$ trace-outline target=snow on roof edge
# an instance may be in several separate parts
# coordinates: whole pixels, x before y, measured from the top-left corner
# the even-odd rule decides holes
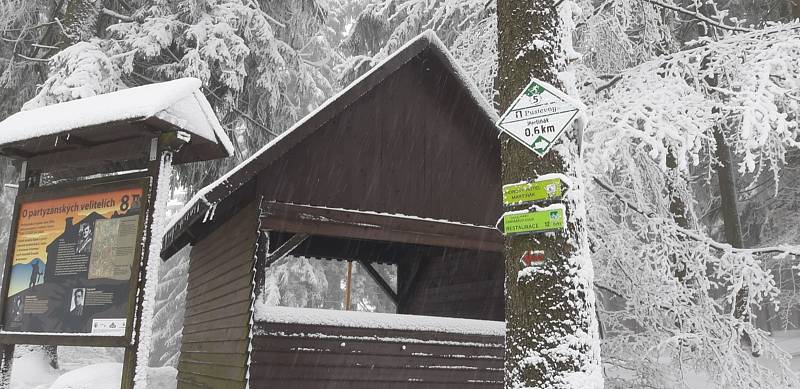
[[[0,145],[56,134],[75,129],[117,121],[149,118],[166,109],[201,87],[201,80],[194,78],[181,78],[160,83],[149,84],[88,97],[17,112],[0,122]],[[71,116],[73,120],[63,120]],[[120,106],[123,102],[127,103],[124,107]],[[171,93],[164,93],[165,89]],[[160,91],[161,93],[147,93]],[[110,107],[116,109],[103,109]]]
[[[298,128],[303,126],[307,121],[321,112],[356,86],[375,73],[388,63],[403,53],[410,47],[423,41],[427,42],[427,47],[435,47],[444,57],[445,62],[449,64],[454,72],[456,77],[478,103],[479,106],[493,123],[500,119],[495,110],[482,95],[463,69],[455,60],[433,30],[428,29],[407,42],[340,91],[329,98],[286,130],[270,141],[260,149],[213,182],[202,188],[178,211],[174,214],[165,227],[165,232],[169,232],[198,201],[204,201],[208,206],[212,206],[214,202],[207,200],[206,195],[216,188],[224,185],[227,180],[265,153],[272,147]]]
[[[333,310],[325,309],[270,306],[263,304],[256,304],[255,320],[273,323],[296,324],[308,324],[343,327],[379,329],[391,329],[464,334],[494,336],[505,336],[505,321],[496,321],[415,315]]]
[[[222,126],[210,103],[202,92],[199,87],[193,94],[206,119],[211,125],[217,138],[218,143],[223,146],[229,156],[233,156],[234,152],[234,147],[224,128]]]

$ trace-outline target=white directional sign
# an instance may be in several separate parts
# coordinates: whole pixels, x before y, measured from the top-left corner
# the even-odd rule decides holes
[[[540,156],[544,156],[567,126],[571,125],[579,111],[579,104],[574,103],[572,99],[554,87],[544,82],[533,79],[520,95],[515,100],[497,123],[497,126]]]

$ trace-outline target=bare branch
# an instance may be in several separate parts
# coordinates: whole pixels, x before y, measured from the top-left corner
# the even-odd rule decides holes
[[[37,62],[42,62],[46,63],[49,62],[49,59],[45,58],[39,58],[29,57],[19,53],[16,54],[16,55],[26,60]]]
[[[286,27],[285,23],[283,23],[277,20],[265,12],[263,14],[267,20],[273,23],[282,28],[286,28]]]
[[[25,30],[35,29],[48,26],[56,23],[55,21],[51,21],[49,22],[43,23],[28,27],[18,28],[12,28],[8,29],[0,30],[0,33],[15,32],[19,32]]]
[[[127,22],[131,22],[135,20],[131,17],[126,15],[123,15],[107,8],[103,8],[102,13],[106,15]]]

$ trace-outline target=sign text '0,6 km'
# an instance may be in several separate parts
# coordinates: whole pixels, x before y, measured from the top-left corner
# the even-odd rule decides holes
[[[580,110],[580,103],[574,103],[572,98],[547,83],[533,79],[524,90],[514,101],[498,122],[497,126],[540,156],[544,156],[550,149],[556,140],[573,121]]]

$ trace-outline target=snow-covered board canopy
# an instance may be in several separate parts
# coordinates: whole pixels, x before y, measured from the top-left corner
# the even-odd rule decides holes
[[[194,78],[183,78],[171,81],[140,86],[104,94],[19,112],[0,122],[0,154],[13,158],[29,160],[29,168],[40,168],[45,170],[63,168],[66,162],[72,161],[86,165],[105,162],[119,162],[140,159],[142,154],[146,155],[150,139],[163,132],[179,130],[191,134],[191,140],[175,156],[174,163],[186,163],[227,157],[233,153],[233,146],[201,90],[201,82]]]
[[[349,210],[375,211],[386,222],[402,214],[452,225],[463,224],[485,227],[494,225],[499,214],[499,200],[493,201],[500,194],[498,132],[494,124],[497,114],[433,32],[426,31],[407,43],[214,183],[200,190],[173,219],[165,236],[162,257],[168,257],[190,241],[195,241],[231,215],[235,204],[244,204],[262,195],[265,200]],[[398,196],[398,191],[412,191],[416,196]],[[305,198],[312,192],[329,198]],[[457,194],[457,201],[442,199]],[[344,211],[348,215],[363,215]]]

